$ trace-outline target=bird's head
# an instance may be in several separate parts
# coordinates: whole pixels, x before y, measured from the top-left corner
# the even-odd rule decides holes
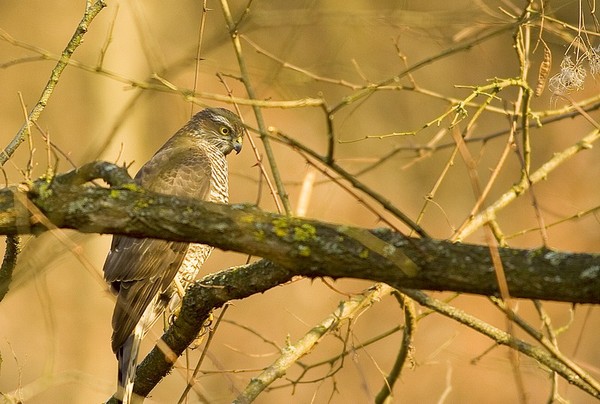
[[[226,109],[220,108],[208,108],[199,112],[191,119],[190,123],[196,127],[195,134],[199,136],[213,144],[225,155],[234,150],[238,153],[242,150],[242,138],[244,131],[244,126],[238,115]]]

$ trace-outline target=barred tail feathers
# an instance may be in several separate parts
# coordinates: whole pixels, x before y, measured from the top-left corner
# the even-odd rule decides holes
[[[137,363],[137,359],[141,341],[144,335],[144,326],[142,321],[136,325],[134,332],[117,351],[118,369],[118,392],[117,396],[121,398],[123,404],[130,404],[143,402],[143,398],[139,397],[136,399],[133,392]]]

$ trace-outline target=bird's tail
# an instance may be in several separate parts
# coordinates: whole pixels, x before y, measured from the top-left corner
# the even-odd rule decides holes
[[[118,389],[117,396],[123,404],[141,403],[144,398],[133,395],[133,389],[137,364],[137,359],[141,341],[144,334],[144,328],[142,322],[137,324],[133,333],[117,351],[118,369]]]

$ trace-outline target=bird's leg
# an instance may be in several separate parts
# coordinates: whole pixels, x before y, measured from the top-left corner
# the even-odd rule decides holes
[[[182,301],[185,294],[185,289],[180,279],[177,276],[173,281],[173,282],[170,288],[171,289],[170,298],[166,306],[167,310],[165,310],[164,323],[164,330],[166,331],[169,326],[173,324],[178,315],[181,308]]]
[[[176,289],[176,291],[179,296],[180,300],[182,300],[185,294],[185,289],[181,281],[177,276],[174,280],[174,285]]]

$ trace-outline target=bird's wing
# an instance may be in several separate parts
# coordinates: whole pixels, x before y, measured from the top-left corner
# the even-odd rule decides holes
[[[105,264],[104,271],[106,280],[112,284],[113,288],[118,294],[113,319],[113,338],[112,345],[115,352],[125,341],[140,320],[148,306],[158,294],[165,291],[175,276],[184,258],[189,245],[188,243],[174,242],[152,239],[138,239],[129,237],[117,236],[113,240],[112,247]]]
[[[131,334],[148,306],[158,294],[167,290],[183,261],[189,244],[152,239],[140,239],[122,236],[114,236],[110,251],[104,266],[105,279],[112,284],[113,288],[118,294],[113,320],[113,336],[112,347],[115,352]],[[211,178],[209,158],[200,150],[194,153],[189,153],[189,147],[184,151],[176,147],[171,147],[159,151],[140,171],[136,177],[137,181],[147,188],[157,192],[203,200],[208,198]]]
[[[211,182],[211,161],[206,150],[196,147],[182,139],[181,144],[170,146],[169,142],[153,156],[153,158],[142,167],[136,176],[136,181],[146,188],[156,192],[199,200],[204,200],[208,199]]]

